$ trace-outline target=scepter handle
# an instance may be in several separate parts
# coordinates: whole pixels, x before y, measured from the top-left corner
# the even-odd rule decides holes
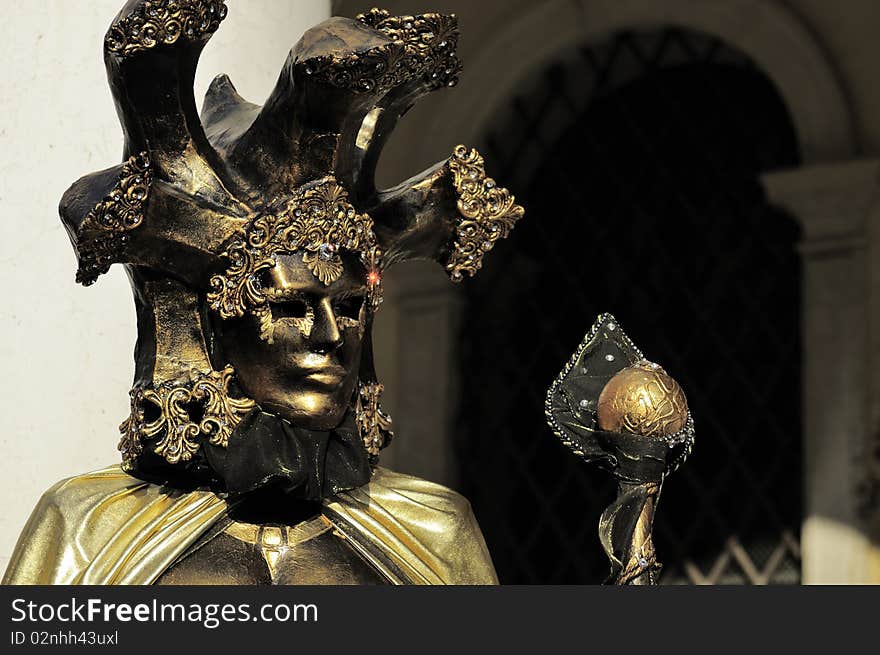
[[[657,496],[660,488],[657,483],[648,483],[637,485],[622,481],[618,486],[618,496],[622,495],[636,487],[644,487],[646,499],[632,531],[629,549],[623,561],[623,566],[613,583],[621,585],[655,585],[661,565],[658,563],[652,535]]]

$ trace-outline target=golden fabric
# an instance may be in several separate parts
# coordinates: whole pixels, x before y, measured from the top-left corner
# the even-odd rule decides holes
[[[416,478],[379,468],[368,485],[339,495],[326,504],[327,509],[355,527],[416,584],[498,584],[486,545],[467,500],[447,488]],[[336,522],[338,529],[345,533],[345,523]]]
[[[152,584],[169,566],[228,511],[227,503],[209,490],[180,492],[137,480],[114,466],[59,482],[43,495],[21,534],[2,582],[8,584]],[[466,500],[446,487],[379,468],[368,485],[332,498],[325,503],[326,515],[354,543],[362,545],[363,554],[396,583],[439,584],[494,584],[498,582],[482,536]]]

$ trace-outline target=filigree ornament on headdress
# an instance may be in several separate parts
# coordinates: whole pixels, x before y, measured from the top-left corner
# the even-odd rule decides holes
[[[325,55],[311,58],[304,65],[306,74],[317,80],[357,92],[368,92],[389,90],[417,79],[422,79],[429,88],[456,85],[461,65],[455,53],[458,35],[456,16],[433,13],[416,16],[393,16],[387,10],[374,9],[357,16],[355,20],[382,33],[393,41],[362,53],[343,56]]]
[[[377,382],[359,382],[355,413],[355,418],[358,430],[363,440],[365,448],[374,459],[393,437],[391,417],[384,412],[380,403],[380,398],[384,389],[383,385]]]
[[[359,253],[368,271],[368,281],[372,307],[378,306],[375,296],[380,293],[378,269],[380,253],[377,247],[370,215],[358,213],[348,201],[348,194],[334,178],[328,177],[306,187],[281,206],[278,211],[260,216],[249,225],[244,234],[235,238],[221,255],[232,263],[223,274],[214,275],[210,282],[212,290],[207,299],[210,306],[225,319],[242,316],[249,311],[260,320],[262,338],[272,342],[273,325],[267,294],[260,280],[260,274],[275,267],[278,254],[302,252],[305,264],[316,278],[328,286],[343,274],[343,262],[341,256],[344,251]]]
[[[122,436],[119,445],[124,465],[130,465],[142,452],[145,440],[159,439],[153,447],[154,452],[171,464],[189,461],[199,448],[201,439],[207,440],[210,444],[226,448],[230,434],[246,413],[256,406],[252,399],[230,397],[229,384],[235,373],[231,367],[226,367],[223,371],[197,372],[192,381],[185,383],[168,382],[154,387],[136,387],[131,390],[131,414],[119,427]],[[198,421],[192,414],[192,405],[199,406]],[[157,415],[152,419],[146,415],[150,405]]]
[[[143,223],[145,206],[152,181],[151,163],[146,151],[130,157],[123,165],[117,182],[107,195],[91,210],[82,223],[80,237],[77,243],[79,263],[75,281],[86,286],[93,284],[101,274],[106,273],[112,264],[122,259],[122,254],[127,241],[127,233]]]
[[[492,178],[487,177],[483,157],[474,149],[469,150],[462,144],[455,148],[453,157],[447,163],[453,174],[453,184],[458,196],[457,207],[461,217],[456,227],[454,244],[446,268],[453,282],[460,282],[465,274],[472,277],[481,266],[484,255],[491,250],[499,239],[506,238],[516,223],[524,214],[524,208],[514,203],[515,199],[507,189],[499,187]]]
[[[161,44],[173,45],[183,36],[190,38],[198,38],[215,32],[228,12],[224,0],[147,0],[132,13],[113,24],[105,38],[105,46],[109,52],[122,55],[129,55],[151,49]]]

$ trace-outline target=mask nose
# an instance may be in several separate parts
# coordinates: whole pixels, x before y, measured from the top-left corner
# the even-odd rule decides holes
[[[328,297],[320,300],[315,309],[314,322],[309,340],[310,348],[313,352],[321,354],[328,354],[339,348],[343,344],[342,334],[338,326],[332,304]]]

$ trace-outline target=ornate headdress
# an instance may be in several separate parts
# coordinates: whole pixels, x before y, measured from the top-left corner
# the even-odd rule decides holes
[[[309,30],[292,50],[274,90],[262,108],[242,100],[226,75],[213,80],[199,117],[192,92],[199,54],[227,13],[223,0],[129,0],[109,29],[104,43],[105,64],[125,136],[125,163],[78,180],[63,196],[60,212],[79,259],[78,281],[88,286],[114,263],[125,264],[134,290],[139,331],[130,417],[121,425],[123,462],[130,471],[145,452],[175,466],[193,465],[203,444],[224,448],[233,430],[256,405],[238,391],[233,368],[215,360],[208,325],[210,312],[223,319],[251,314],[260,321],[262,339],[272,341],[274,325],[260,273],[275,266],[277,254],[299,252],[316,278],[328,285],[340,276],[345,251],[359,256],[367,271],[369,322],[381,299],[381,273],[389,264],[415,258],[436,259],[456,282],[476,272],[484,256],[524,213],[510,194],[487,177],[479,153],[459,145],[450,158],[392,189],[379,191],[374,184],[375,167],[384,144],[400,116],[423,94],[455,83],[461,67],[456,56],[457,28],[454,15],[393,16],[377,8],[352,19],[334,17]],[[355,422],[368,451],[374,456],[387,439],[388,420],[380,410],[370,347],[364,348]]]

